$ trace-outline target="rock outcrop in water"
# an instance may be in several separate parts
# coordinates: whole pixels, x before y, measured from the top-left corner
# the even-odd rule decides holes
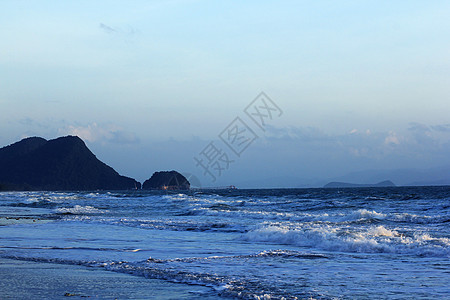
[[[358,187],[394,187],[396,186],[392,181],[388,180],[373,184],[357,184],[341,182],[331,182],[325,185],[324,188],[339,188]]]
[[[48,141],[39,137],[26,138],[18,142],[0,149],[0,190],[53,190],[57,191],[64,190],[114,190],[137,189],[142,185],[134,179],[119,175],[114,169],[97,159],[80,138],[75,136],[67,136]]]
[[[150,179],[146,180],[143,184],[142,188],[148,190],[190,190],[190,182],[181,174],[175,171],[162,171],[160,172],[156,172],[152,175]]]

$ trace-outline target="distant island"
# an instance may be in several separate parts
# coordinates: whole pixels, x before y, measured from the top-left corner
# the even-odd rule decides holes
[[[325,185],[324,188],[342,188],[361,187],[394,187],[396,186],[392,181],[388,180],[373,184],[359,184],[340,182],[331,182]]]
[[[147,180],[143,184],[142,188],[146,190],[190,190],[190,182],[186,178],[186,177],[176,171],[172,170],[173,171],[166,171],[156,172]]]
[[[50,190],[54,191],[69,190],[79,191],[84,190],[117,190],[140,189],[141,184],[134,179],[119,175],[114,169],[102,162],[91,152],[80,138],[75,136],[68,136],[50,140],[38,137],[26,138],[20,141],[0,149],[0,190],[11,190],[15,191],[32,190]]]

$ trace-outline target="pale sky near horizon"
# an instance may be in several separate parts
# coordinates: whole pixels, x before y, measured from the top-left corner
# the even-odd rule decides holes
[[[268,178],[272,176],[304,178],[327,178],[366,169],[431,168],[450,164],[450,17],[450,1],[168,1],[0,1],[0,147],[29,136],[40,136],[49,139],[68,134],[78,134],[97,156],[123,174],[144,181],[153,171],[175,169],[196,174],[207,185],[239,184],[250,178]],[[265,131],[254,129],[259,138],[244,151],[214,183],[210,183],[193,160],[212,140],[220,146],[219,134],[238,116],[245,120],[244,109],[263,90],[283,111],[281,117],[272,119]]]

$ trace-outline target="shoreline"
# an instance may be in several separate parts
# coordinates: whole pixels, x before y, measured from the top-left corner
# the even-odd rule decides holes
[[[87,299],[178,299],[191,300],[200,298],[209,299],[224,299],[213,294],[212,289],[201,286],[192,286],[137,276],[81,266],[61,264],[36,262],[4,258],[0,258],[0,299]]]

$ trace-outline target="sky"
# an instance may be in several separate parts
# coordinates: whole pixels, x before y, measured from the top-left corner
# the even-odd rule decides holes
[[[450,24],[448,1],[140,1],[4,1],[0,1],[0,147],[30,136],[39,136],[50,139],[66,135],[79,135],[98,158],[122,174],[143,181],[156,171],[173,169],[193,175],[204,186],[270,187],[270,178],[290,178],[293,183],[332,178],[363,170],[427,169],[450,166]],[[272,109],[262,127],[245,111],[247,107],[265,110],[259,97],[261,91]],[[248,135],[234,140],[243,150],[236,151],[230,143],[234,129]],[[213,153],[216,149],[215,160],[207,160]]]

